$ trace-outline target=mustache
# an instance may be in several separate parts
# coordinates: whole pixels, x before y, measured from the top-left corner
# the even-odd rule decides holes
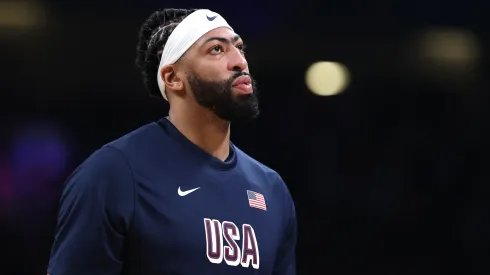
[[[243,75],[251,77],[251,75],[249,73],[245,72],[239,72],[235,73],[232,77],[232,79],[235,79],[241,76],[245,76]]]
[[[236,79],[242,76],[247,76],[251,78],[253,84],[257,83],[256,82],[255,79],[251,76],[252,75],[246,72],[238,72],[234,74],[229,78],[228,82],[231,83]]]

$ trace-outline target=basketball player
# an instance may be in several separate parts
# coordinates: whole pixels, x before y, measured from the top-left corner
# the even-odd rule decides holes
[[[151,94],[168,100],[170,107],[169,116],[144,126],[102,147],[81,164],[71,176],[64,187],[58,218],[58,225],[47,272],[52,275],[113,275],[120,274],[143,275],[265,274],[288,275],[295,274],[295,251],[297,230],[294,204],[285,184],[277,173],[247,155],[230,142],[230,122],[253,120],[259,113],[256,92],[244,54],[243,41],[219,14],[208,10],[167,9],[153,14],[141,28],[137,64],[141,68],[145,85]]]

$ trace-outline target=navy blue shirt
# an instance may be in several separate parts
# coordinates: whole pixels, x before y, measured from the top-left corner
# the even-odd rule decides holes
[[[93,154],[78,167],[66,182],[61,199],[56,236],[52,249],[47,273],[54,275],[108,275],[131,274],[137,275],[274,274],[295,275],[295,251],[297,230],[294,204],[285,183],[277,173],[247,155],[231,143],[229,159],[222,161],[210,155],[184,137],[166,118],[157,122],[146,125],[104,146]]]

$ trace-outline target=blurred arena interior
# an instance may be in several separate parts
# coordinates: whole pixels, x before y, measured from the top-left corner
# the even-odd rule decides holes
[[[151,11],[166,7],[206,7],[223,14],[248,45],[247,59],[260,90],[262,115],[255,124],[233,126],[231,139],[246,152],[279,172],[287,183],[295,200],[299,219],[298,274],[431,274],[489,274],[490,228],[490,184],[489,80],[490,26],[487,13],[490,4],[482,1],[412,1],[408,2],[376,1],[306,1],[276,4],[252,0],[243,3],[231,2],[202,2],[186,0],[168,4],[153,0],[119,2],[111,1],[37,1],[0,1],[1,134],[0,139],[0,237],[7,255],[2,257],[1,274],[44,274],[54,233],[59,196],[63,182],[82,160],[102,145],[144,124],[165,116],[168,108],[165,102],[150,98],[145,91],[134,63],[138,29]]]

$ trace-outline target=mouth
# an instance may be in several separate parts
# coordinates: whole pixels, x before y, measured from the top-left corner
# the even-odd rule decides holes
[[[243,94],[249,94],[253,93],[252,85],[252,81],[249,75],[243,75],[239,77],[232,83],[232,88],[234,88],[238,90]]]

